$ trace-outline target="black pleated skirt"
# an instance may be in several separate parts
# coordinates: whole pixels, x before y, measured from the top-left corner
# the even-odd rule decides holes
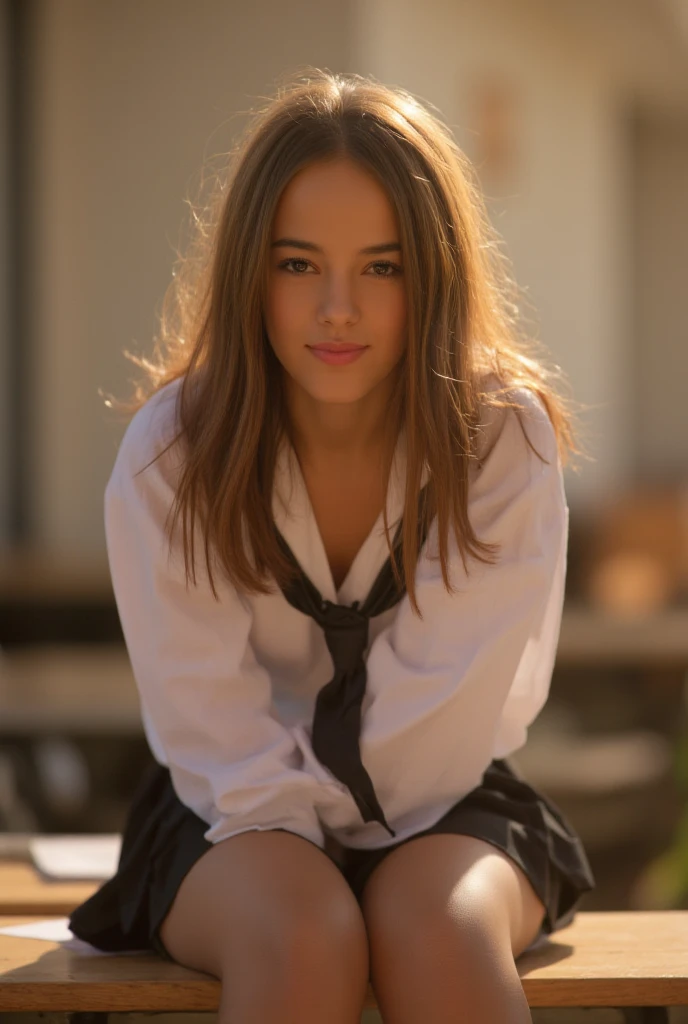
[[[434,826],[388,847],[369,851],[339,847],[330,854],[360,901],[365,883],[376,866],[396,847],[420,835],[447,833],[468,835],[485,840],[508,854],[523,870],[546,909],[541,933],[548,934],[570,923],[582,896],[596,886],[581,840],[552,801],[529,785],[505,760],[494,760],[486,771],[481,784],[454,805]],[[117,873],[73,912],[68,922],[74,935],[105,951],[154,950],[167,960],[171,959],[159,936],[159,929],[187,872],[212,845],[203,837],[209,826],[178,799],[167,768],[155,763],[150,766],[134,798],[125,827]]]

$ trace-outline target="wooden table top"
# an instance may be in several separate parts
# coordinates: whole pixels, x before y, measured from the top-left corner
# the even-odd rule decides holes
[[[44,879],[31,863],[0,863],[0,915],[17,915],[21,914],[50,916],[57,915],[66,916],[77,906],[88,898],[98,888],[100,883],[89,881],[53,881]]]
[[[81,952],[55,941],[0,935],[0,1008],[4,1011],[151,1011],[218,1010],[219,982],[208,975],[192,971],[164,960],[154,953],[114,956]],[[0,927],[28,923],[32,918],[24,916],[0,917]]]
[[[580,912],[571,926],[555,933],[544,945],[518,958],[517,965],[530,1006],[663,1006],[688,1004],[688,911],[661,912]],[[155,954],[100,956],[81,952],[56,942],[0,935],[0,1004],[3,1010],[158,1011],[217,1011],[220,984],[210,976],[164,961]],[[0,917],[0,927],[27,922],[27,917]],[[367,1006],[375,1006],[373,994],[369,988]]]

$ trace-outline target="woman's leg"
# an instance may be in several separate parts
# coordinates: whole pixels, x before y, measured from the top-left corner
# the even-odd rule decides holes
[[[223,984],[218,1024],[320,1024],[325,1020],[334,1024],[358,1024],[369,978],[368,946],[363,918],[355,897],[336,866],[313,844],[291,832],[253,830],[217,843],[199,859],[185,878],[159,932],[169,954],[180,964],[215,975]]]
[[[519,866],[495,846],[473,837],[450,834],[435,834],[414,838],[391,852],[373,871],[363,892],[362,907],[368,931],[372,982],[385,1024],[441,1024],[463,1019],[475,1024],[523,1024],[532,1020],[514,960],[538,934],[546,910]]]

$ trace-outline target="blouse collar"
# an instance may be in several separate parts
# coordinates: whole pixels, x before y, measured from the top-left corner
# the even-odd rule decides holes
[[[276,460],[272,506],[274,521],[303,569],[324,598],[335,603],[351,604],[355,601],[363,602],[389,553],[385,536],[382,511],[356,555],[340,588],[336,590],[323,543],[296,454],[290,442],[286,438],[281,441]],[[396,444],[386,498],[389,527],[392,536],[403,513],[407,460],[405,431],[401,431]],[[422,485],[427,481],[428,474],[426,465]]]

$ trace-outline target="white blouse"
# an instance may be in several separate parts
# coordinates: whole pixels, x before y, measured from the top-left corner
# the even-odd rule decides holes
[[[470,560],[467,575],[452,535],[449,542],[452,595],[445,590],[438,559],[436,520],[432,524],[416,568],[416,595],[424,620],[414,616],[407,595],[393,608],[371,620],[360,743],[361,757],[395,838],[376,820],[365,824],[349,791],[314,756],[310,740],[316,693],[334,674],[321,627],[290,605],[276,586],[270,595],[246,596],[216,573],[219,601],[213,597],[201,558],[197,560],[198,587],[186,586],[182,552],[176,547],[169,558],[165,522],[173,500],[179,457],[176,446],[148,467],[155,454],[173,437],[178,381],[160,390],[134,417],[125,433],[105,495],[106,540],[115,596],[140,697],[144,729],[155,759],[168,767],[178,797],[210,826],[204,836],[213,843],[248,830],[286,828],[323,848],[328,833],[350,848],[385,847],[433,825],[451,806],[478,785],[492,759],[505,757],[525,744],[528,729],[547,699],[560,628],[566,567],[568,513],[554,431],[540,400],[525,390],[516,393],[528,410],[522,417],[532,443],[549,465],[531,451],[516,413],[490,410],[485,424],[482,462],[470,462],[469,517],[480,539],[502,545],[496,565]],[[363,602],[388,553],[380,516],[337,591],[294,451],[285,443],[277,460],[273,505],[275,521],[304,570],[325,599],[342,603]],[[386,501],[392,533],[403,509],[405,450],[402,435],[397,448]]]

